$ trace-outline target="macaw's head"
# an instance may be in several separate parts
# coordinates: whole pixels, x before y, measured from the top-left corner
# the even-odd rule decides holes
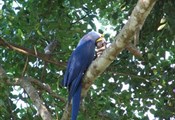
[[[97,47],[98,48],[102,47],[106,42],[103,35],[94,31],[92,31],[83,36],[78,45],[77,46],[81,45],[81,44],[85,43],[85,42],[90,40],[94,42],[94,43]]]

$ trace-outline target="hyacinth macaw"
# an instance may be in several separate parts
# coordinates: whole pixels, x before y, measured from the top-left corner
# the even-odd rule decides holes
[[[67,87],[69,92],[68,101],[70,103],[72,98],[72,115],[71,120],[76,120],[78,114],[80,103],[81,95],[82,83],[82,79],[84,75],[84,74],[91,63],[93,61],[95,52],[95,47],[97,44],[98,43],[104,41],[104,37],[100,34],[96,32],[92,31],[82,37],[76,48],[71,55],[68,62],[67,69],[64,75],[63,84],[63,86]]]

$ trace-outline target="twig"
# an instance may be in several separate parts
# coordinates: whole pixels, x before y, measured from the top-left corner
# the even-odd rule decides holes
[[[67,103],[64,109],[64,112],[62,117],[61,120],[66,120],[70,119],[70,118],[71,114],[70,116],[71,112],[71,108],[72,108],[70,104],[68,103]]]
[[[137,75],[130,74],[126,73],[116,72],[117,73],[113,73],[117,75],[129,76],[135,78],[141,79],[144,80],[149,80],[143,77],[141,77]]]
[[[31,78],[29,78],[27,79],[36,85],[49,93],[50,93],[50,95],[54,97],[55,98],[56,98],[65,103],[67,101],[65,99],[59,96],[51,90],[50,86],[49,85],[45,85],[39,81],[35,79]]]
[[[131,52],[134,56],[138,57],[142,57],[142,55],[140,51],[133,45],[130,43],[130,44],[126,46],[126,49]]]
[[[27,56],[24,67],[22,73],[21,77],[23,77],[25,74],[26,68],[27,70],[28,62],[28,56]]]

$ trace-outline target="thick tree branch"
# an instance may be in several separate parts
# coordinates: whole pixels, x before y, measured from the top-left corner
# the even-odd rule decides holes
[[[139,0],[132,13],[129,20],[128,21],[121,31],[117,36],[115,41],[113,41],[113,42],[110,47],[109,47],[103,52],[101,56],[94,61],[92,63],[88,69],[84,77],[83,83],[83,87],[81,95],[83,97],[85,97],[90,87],[95,80],[101,73],[105,71],[105,70],[115,59],[124,48],[131,43],[131,41],[137,31],[138,27],[141,29],[145,21],[145,20],[156,2],[156,0]],[[67,112],[63,114],[64,119],[66,115],[64,114],[69,113],[70,113],[70,107],[66,107],[68,108],[64,111]],[[70,119],[69,118],[68,114],[66,119],[66,120]]]
[[[33,102],[33,103],[37,109],[39,113],[43,120],[52,120],[51,114],[50,113],[47,109],[43,104],[44,103],[40,98],[37,92],[30,82],[29,79],[31,78],[27,77],[22,77],[24,78],[20,79],[19,78],[20,84],[25,90],[29,96],[30,98]]]
[[[40,81],[30,77],[28,77],[28,81],[32,83],[38,87],[39,88],[47,92],[53,97],[60,100],[60,101],[65,103],[66,101],[63,97],[59,96],[54,92],[52,91],[49,85],[46,85],[40,82]],[[5,81],[4,82],[8,85],[12,85],[12,86],[16,85],[20,86],[21,82],[19,79],[20,78],[14,78],[12,82],[12,80],[8,80],[10,79],[6,76],[6,73],[3,73],[3,70],[1,66],[0,67],[0,78],[4,79]]]
[[[47,55],[39,52],[38,51],[36,55],[36,52],[33,50],[31,50],[18,45],[12,44],[14,43],[9,43],[4,40],[0,37],[0,46],[2,46],[16,51],[23,54],[33,56],[41,59],[49,63],[51,63],[59,66],[60,67],[64,67],[67,65],[65,63],[61,63],[53,60],[50,60]]]
[[[157,0],[139,0],[132,13],[129,20],[128,21],[121,31],[117,36],[115,42],[114,40],[110,47],[105,50],[102,55],[93,62],[90,66],[88,70],[85,75],[84,80],[82,93],[82,97],[85,97],[87,93],[87,92],[95,79],[112,63],[119,54],[127,45],[131,43],[131,40],[135,34],[136,30],[138,27],[141,29],[145,21],[145,20],[153,7],[156,1]]]
[[[32,79],[28,77],[24,77],[20,79],[16,78],[15,83],[15,85],[19,85],[24,88],[27,93],[35,106],[37,109],[39,113],[43,120],[52,120],[51,114],[50,113],[47,109],[43,104],[44,103],[40,98],[37,92],[30,82],[30,79]],[[6,80],[4,81],[8,83],[10,82],[10,81],[3,68],[0,65],[0,79]]]
[[[49,94],[55,98],[59,99],[60,101],[65,102],[65,99],[59,96],[52,91],[49,86],[45,85],[37,80],[30,77],[17,78],[13,79],[13,81],[10,80],[6,74],[6,73],[2,67],[1,66],[0,64],[0,80],[3,80],[3,82],[9,85],[19,85],[24,88],[27,93],[32,101],[33,101],[33,103],[36,107],[39,113],[43,120],[52,120],[51,117],[51,115],[47,109],[43,104],[44,103],[40,98],[37,92],[33,86],[32,86],[31,82],[35,84],[36,85],[49,93],[51,93]]]

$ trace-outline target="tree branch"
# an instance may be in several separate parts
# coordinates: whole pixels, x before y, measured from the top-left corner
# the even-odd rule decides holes
[[[1,78],[6,77],[7,77],[5,72],[3,68],[2,68],[0,64],[0,76]]]
[[[66,101],[63,97],[59,96],[51,90],[50,86],[49,85],[45,85],[38,80],[34,79],[35,78],[28,77],[28,81],[29,81],[34,84],[41,89],[47,92],[53,97],[60,100],[60,101],[65,103]],[[21,81],[19,81],[19,78],[15,78],[13,82],[7,78],[7,76],[2,77],[5,78],[6,81],[5,82],[6,84],[11,85],[20,85]],[[1,76],[1,66],[0,68],[0,78]]]
[[[32,79],[28,77],[24,77],[20,79],[18,78],[15,79],[16,83],[15,81],[15,85],[19,85],[24,88],[27,93],[35,106],[37,109],[39,113],[43,120],[52,120],[51,114],[50,113],[47,109],[43,104],[44,103],[40,98],[37,92],[30,82],[30,79]],[[8,83],[10,82],[10,81],[3,68],[0,65],[0,79],[6,80],[4,81]]]
[[[131,52],[134,56],[139,57],[141,58],[142,56],[141,52],[132,44],[131,43],[127,45],[126,44],[126,49]]]
[[[61,120],[70,120],[71,115],[71,111],[72,105],[68,103],[67,103],[64,109],[64,112],[62,117]]]
[[[65,99],[59,96],[55,93],[53,92],[49,85],[45,85],[38,80],[32,78],[28,78],[29,81],[33,83],[39,87],[43,90],[44,90],[49,93],[49,94],[55,98],[56,98],[65,103],[67,101]]]
[[[52,120],[51,114],[50,113],[47,109],[43,104],[44,103],[40,98],[37,92],[30,82],[29,79],[31,78],[27,77],[22,77],[24,78],[18,79],[20,81],[20,85],[24,88],[27,93],[32,101],[33,101],[33,103],[37,109],[39,113],[43,120]]]
[[[116,73],[113,74],[124,76],[131,76],[129,77],[133,78],[131,77],[140,79],[145,80],[149,80],[143,77],[140,77],[140,76],[127,73],[116,72]]]
[[[24,88],[27,93],[32,101],[33,103],[36,107],[43,120],[51,120],[51,115],[47,109],[43,104],[44,103],[40,98],[37,92],[33,86],[32,86],[31,82],[35,84],[36,85],[49,93],[50,93],[51,97],[52,95],[53,97],[58,99],[63,102],[66,102],[65,99],[59,96],[51,90],[49,86],[45,85],[37,80],[30,77],[17,78],[13,79],[14,80],[13,82],[9,79],[4,70],[1,66],[0,64],[0,80],[4,80],[2,81],[9,85],[19,85]]]
[[[32,50],[25,48],[21,46],[20,46],[10,43],[7,42],[0,37],[0,46],[4,46],[5,47],[16,51],[23,54],[33,56],[41,59],[45,61],[59,66],[60,67],[64,67],[65,69],[66,64],[62,62],[60,62],[54,61],[49,59],[47,55],[39,52],[38,51],[36,55],[36,52],[33,50]]]

